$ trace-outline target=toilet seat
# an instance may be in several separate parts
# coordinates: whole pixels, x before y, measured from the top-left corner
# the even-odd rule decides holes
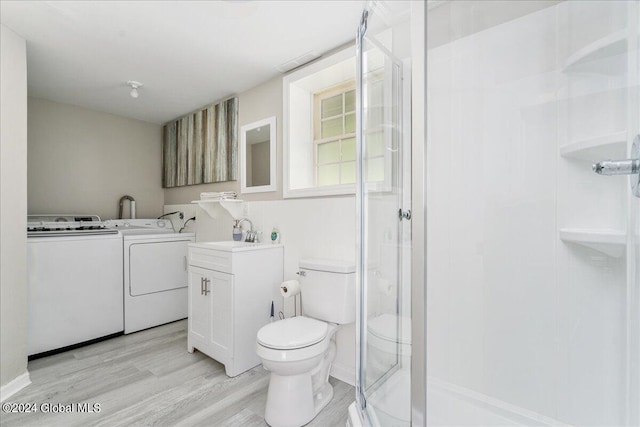
[[[297,316],[272,323],[263,327],[258,331],[257,336],[258,344],[271,349],[278,350],[291,350],[300,349],[311,346],[320,342],[326,337],[329,328],[327,323],[314,319],[302,316]]]
[[[368,319],[367,329],[370,334],[374,335],[382,340],[388,341],[400,344],[411,344],[411,319],[403,316],[399,317],[391,314],[386,313],[377,317]],[[399,326],[401,335],[398,335],[398,330]],[[397,325],[399,321],[401,325]]]
[[[269,324],[265,326],[258,331],[256,343],[256,352],[261,359],[276,362],[295,362],[307,360],[320,356],[326,351],[337,328],[337,325],[324,322],[315,319],[298,316]],[[278,342],[292,345],[300,345],[300,347],[284,349],[282,348],[274,348]],[[283,337],[277,338],[275,335],[279,334],[282,330],[286,330],[291,333],[287,342]],[[296,336],[293,331],[300,327],[300,336]],[[303,329],[309,325],[309,330]],[[291,338],[297,338],[297,340],[291,340]],[[299,344],[292,344],[295,342]]]

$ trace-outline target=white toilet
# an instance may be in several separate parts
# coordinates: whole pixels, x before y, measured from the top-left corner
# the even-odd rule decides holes
[[[272,427],[299,427],[309,422],[329,403],[333,396],[333,389],[328,380],[331,365],[336,353],[334,335],[340,324],[355,322],[355,264],[343,261],[310,259],[299,261],[301,295],[303,316],[294,317],[275,322],[261,328],[257,334],[257,354],[262,361],[264,367],[271,372],[264,420]]]

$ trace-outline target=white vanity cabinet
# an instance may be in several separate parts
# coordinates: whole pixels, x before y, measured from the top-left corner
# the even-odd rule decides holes
[[[196,349],[225,365],[227,376],[234,377],[260,364],[255,349],[257,331],[270,321],[270,310],[274,292],[278,290],[283,280],[283,245],[236,242],[204,242],[189,244],[189,289],[188,312],[188,335],[187,350],[192,353]]]

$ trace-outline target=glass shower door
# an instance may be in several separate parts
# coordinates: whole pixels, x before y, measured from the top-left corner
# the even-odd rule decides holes
[[[359,250],[359,342],[357,387],[359,405],[372,426],[410,425],[410,322],[410,208],[408,199],[410,194],[410,138],[403,117],[408,114],[406,102],[408,97],[402,92],[408,83],[407,68],[394,52],[394,41],[404,30],[383,25],[373,31],[371,25],[376,23],[381,14],[399,16],[396,12],[386,9],[382,12],[379,3],[365,12],[358,42],[358,96],[359,100],[358,183],[359,228],[361,244]]]

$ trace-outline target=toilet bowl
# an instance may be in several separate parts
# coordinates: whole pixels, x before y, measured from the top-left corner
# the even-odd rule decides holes
[[[335,345],[334,338],[337,325],[301,316],[280,321],[263,327],[258,333],[256,350],[265,368],[271,372],[265,412],[265,419],[270,426],[278,427],[301,426],[312,420],[329,402],[333,396],[333,389],[328,380],[330,367],[335,355]]]
[[[353,322],[355,318],[355,267],[351,262],[316,260],[300,260],[300,287],[304,310],[304,315],[281,320],[267,325],[260,329],[257,335],[256,352],[265,368],[271,372],[265,411],[265,420],[271,427],[298,427],[308,423],[330,402],[333,396],[333,389],[328,380],[332,362],[336,354],[335,334],[340,325]]]

